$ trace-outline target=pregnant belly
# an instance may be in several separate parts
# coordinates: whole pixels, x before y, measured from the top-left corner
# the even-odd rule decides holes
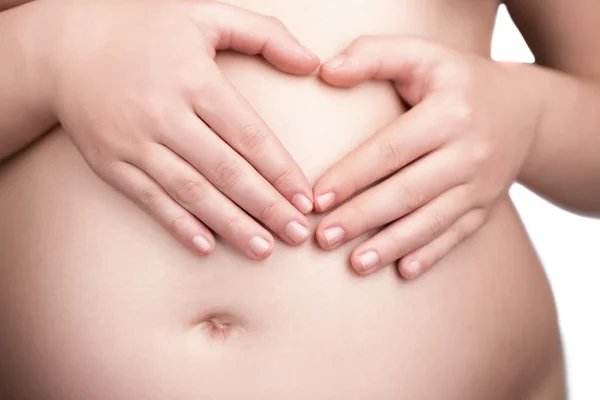
[[[222,242],[209,258],[196,257],[169,237],[159,226],[91,172],[64,132],[57,130],[0,169],[0,397],[4,399],[183,399],[508,399],[519,399],[541,387],[554,370],[561,369],[561,353],[553,301],[544,274],[508,199],[501,203],[484,228],[452,252],[437,268],[415,283],[403,282],[391,266],[371,277],[356,277],[348,267],[348,254],[357,241],[332,252],[323,252],[313,242],[293,249],[278,241],[274,254],[265,262],[250,262]],[[285,77],[253,59],[224,54],[218,60],[225,73],[267,120],[312,181],[333,162],[374,131],[401,114],[402,109],[388,84],[372,84],[349,90],[329,89],[312,78]]]

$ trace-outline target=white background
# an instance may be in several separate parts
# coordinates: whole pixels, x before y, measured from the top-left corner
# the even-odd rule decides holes
[[[579,217],[553,206],[520,186],[515,184],[511,192],[513,198],[549,276],[556,298],[567,361],[570,400],[600,400],[600,289],[600,221]],[[498,16],[493,46],[493,58],[497,60],[533,62],[533,57],[503,6]]]

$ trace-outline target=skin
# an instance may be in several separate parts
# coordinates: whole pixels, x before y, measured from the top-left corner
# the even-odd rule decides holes
[[[268,126],[220,72],[213,59],[217,50],[230,49],[248,54],[259,54],[282,72],[304,75],[315,70],[319,62],[316,56],[301,45],[279,21],[229,5],[212,1],[161,1],[146,3],[135,1],[60,1],[34,2],[0,14],[3,41],[0,50],[10,62],[2,65],[0,74],[6,82],[8,97],[15,100],[0,107],[0,157],[6,157],[58,121],[66,130],[94,171],[102,178],[142,207],[183,243],[198,253],[208,255],[214,248],[214,238],[209,228],[253,259],[263,259],[272,252],[274,243],[270,230],[290,245],[299,245],[309,237],[305,214],[312,209],[311,190],[304,174]],[[39,25],[45,25],[44,35],[39,35]],[[105,56],[109,44],[112,56]],[[195,149],[205,149],[201,157]]]
[[[0,397],[10,399],[220,399],[442,399],[449,400],[564,399],[564,374],[560,339],[552,296],[540,264],[508,198],[503,197],[483,227],[444,258],[436,268],[417,282],[402,281],[391,265],[368,277],[357,276],[347,264],[352,248],[369,238],[365,234],[329,253],[312,241],[295,248],[278,241],[275,252],[257,264],[220,240],[210,257],[199,257],[173,239],[162,227],[93,173],[66,131],[58,128],[3,165],[0,171],[0,355]],[[334,163],[406,111],[390,83],[373,81],[343,90],[313,77],[284,74],[258,58],[223,52],[215,60],[222,73],[264,119],[298,163],[311,185]],[[280,18],[301,41],[324,59],[334,56],[361,34],[420,35],[460,51],[487,56],[497,3],[489,2],[450,3],[443,1],[356,0],[350,8],[346,0],[287,2],[258,0],[237,2],[239,6]],[[313,228],[320,216],[310,215],[307,219]]]
[[[525,73],[522,68],[500,69],[497,64],[420,42],[411,47],[404,38],[382,40],[362,38],[345,51],[353,56],[341,69],[339,57],[323,66],[320,76],[329,84],[348,87],[372,78],[395,80],[399,95],[413,107],[420,105],[408,116],[395,121],[335,165],[314,185],[318,211],[325,211],[386,176],[394,176],[339,209],[321,223],[316,233],[320,245],[329,251],[369,230],[394,222],[389,228],[355,250],[351,259],[356,272],[367,274],[396,259],[402,276],[412,280],[430,268],[460,242],[474,233],[486,220],[489,212],[517,177],[533,190],[574,211],[598,214],[598,193],[589,194],[589,188],[597,187],[595,146],[581,146],[597,140],[595,114],[598,92],[584,82],[564,82],[569,78],[539,69]],[[103,52],[95,48],[111,38],[91,34],[83,66],[69,61],[69,41],[61,52],[51,47],[52,57],[40,58],[20,49],[36,48],[28,13],[9,20],[6,29],[24,31],[25,46],[10,46],[5,52],[32,68],[21,69],[8,63],[18,82],[27,82],[26,90],[18,89],[17,102],[5,107],[4,114],[11,115],[26,106],[34,111],[25,118],[12,118],[4,129],[4,152],[22,146],[54,121],[48,107],[55,91],[70,99],[65,107],[55,106],[58,118],[68,131],[79,132],[73,139],[97,174],[139,204],[184,243],[205,255],[214,249],[214,238],[204,223],[256,259],[268,257],[274,245],[271,235],[238,209],[239,205],[290,244],[300,244],[308,238],[307,222],[269,186],[268,182],[303,213],[311,212],[312,202],[304,175],[268,127],[210,63],[198,64],[207,87],[185,81],[179,86],[197,99],[224,97],[221,107],[211,111],[206,102],[195,106],[204,123],[191,124],[196,115],[186,117],[169,108],[175,99],[147,106],[147,99],[168,97],[166,89],[148,84],[159,79],[161,68],[144,81],[137,76],[105,75],[107,69],[92,56]],[[572,16],[550,30],[537,19],[527,22],[539,7],[534,1],[519,1],[506,4],[524,28],[538,60],[551,67],[567,57],[573,70],[584,68],[571,65],[582,57],[568,49],[584,46],[548,46],[536,29],[563,42],[585,43],[585,38],[594,37],[592,20],[575,28],[572,23],[596,11],[590,4],[572,8],[552,2],[543,13],[553,20],[559,15]],[[305,73],[315,67],[304,56],[286,54],[275,45],[264,49],[266,58],[286,72]],[[564,99],[572,99],[585,124],[575,127],[583,140],[567,140],[565,122],[571,114],[547,89],[558,84],[568,87]],[[216,50],[229,47],[252,54],[264,38],[254,38],[254,42],[239,44],[208,38],[210,59]],[[555,167],[556,155],[565,154],[565,145],[586,156],[568,160],[553,174],[543,173]],[[503,116],[511,111],[512,127],[492,118],[498,99],[503,99]],[[68,15],[85,13],[70,5],[58,33],[63,37],[82,37],[69,33]],[[175,51],[172,56],[159,56],[164,71],[181,68]],[[216,149],[214,158],[196,157],[188,144]],[[222,120],[225,104],[239,108],[240,121]],[[95,66],[100,70],[95,88],[80,84]],[[129,106],[131,115],[118,121],[97,123]],[[190,132],[186,138],[174,135],[172,118],[190,123],[178,130]],[[107,93],[111,102],[94,97],[100,105],[85,102],[89,93]],[[225,146],[211,138],[210,126],[224,131]],[[112,93],[120,93],[133,81],[132,94],[116,102]],[[528,94],[513,102],[511,93],[525,86]],[[427,126],[428,115],[444,115],[437,125]],[[399,203],[391,209],[383,206],[390,196],[399,197]],[[39,69],[38,65],[53,65],[54,79]],[[54,82],[74,82],[72,90],[56,87]],[[81,101],[72,102],[73,93],[83,93]],[[12,130],[25,126],[25,132],[15,136]],[[105,126],[115,126],[108,135],[100,130]],[[114,108],[101,111],[105,103],[114,104]],[[102,18],[95,18],[101,29],[105,29]],[[228,145],[251,164],[241,161]],[[3,2],[4,9],[19,3]],[[83,22],[74,17],[74,29]],[[462,77],[457,84],[451,71]],[[70,104],[77,104],[81,109],[69,110]],[[135,62],[126,58],[122,61],[129,66]],[[77,68],[85,74],[77,79]],[[431,81],[436,85],[422,89]],[[63,65],[75,66],[74,72]],[[196,133],[203,130],[204,140]],[[505,129],[513,135],[499,133]],[[570,34],[562,41],[563,32]]]
[[[353,265],[358,272],[366,274],[403,257],[398,265],[403,277],[414,278],[438,261],[458,243],[472,234],[482,225],[515,178],[531,147],[537,119],[535,90],[523,91],[519,102],[510,102],[511,94],[520,90],[522,82],[513,78],[497,64],[475,56],[470,56],[418,39],[389,36],[358,39],[352,43],[343,56],[325,64],[322,69],[323,79],[337,86],[352,86],[372,78],[393,80],[397,91],[413,109],[370,138],[329,170],[316,184],[317,205],[323,193],[332,193],[333,206],[378,181],[384,180],[325,217],[318,230],[322,246],[332,248],[369,230],[390,224],[378,234],[356,248],[351,257]],[[344,236],[334,244],[328,238],[332,229],[344,230]],[[507,114],[511,115],[511,126],[504,123]],[[485,84],[490,90],[477,90]]]
[[[527,78],[537,81],[542,101],[542,114],[535,144],[518,177],[519,181],[563,208],[588,216],[600,216],[600,161],[597,150],[600,146],[600,118],[597,112],[600,102],[598,87],[600,80],[600,46],[598,42],[598,26],[596,17],[600,12],[600,3],[581,0],[566,3],[559,1],[515,1],[506,2],[508,9],[536,57],[536,65],[547,68],[533,68],[526,73]]]
[[[396,260],[403,278],[414,279],[429,269],[461,242],[473,234],[483,225],[498,202],[517,178],[539,194],[571,210],[588,215],[600,215],[600,134],[600,91],[594,83],[600,69],[600,44],[594,41],[598,34],[594,17],[600,13],[600,5],[590,1],[568,2],[550,1],[542,3],[522,0],[507,4],[538,59],[538,64],[531,66],[496,63],[484,58],[458,52],[431,42],[400,36],[363,37],[356,40],[338,56],[322,65],[320,76],[330,85],[351,87],[371,79],[392,80],[399,95],[414,108],[378,132],[330,168],[315,184],[314,194],[318,211],[327,211],[369,186],[375,185],[341,206],[323,219],[317,228],[317,237],[323,249],[334,249],[368,231],[388,225],[384,230],[355,248],[351,256],[353,268],[361,274],[369,274]]]
[[[1,1],[0,2],[0,11],[4,11],[11,8],[30,2],[32,0],[3,0]]]
[[[597,138],[596,129],[597,123],[595,115],[595,110],[598,103],[597,97],[597,93],[594,87],[588,83],[591,78],[587,77],[588,81],[582,79],[578,80],[567,76],[548,71],[541,72],[538,70],[527,69],[527,71],[521,68],[499,69],[495,64],[492,68],[491,63],[483,63],[481,60],[465,62],[466,57],[462,55],[458,55],[445,49],[441,49],[437,46],[433,46],[432,53],[434,53],[433,60],[435,60],[435,53],[442,54],[445,65],[464,62],[470,65],[467,67],[463,66],[463,69],[476,73],[468,75],[479,84],[471,84],[475,89],[484,86],[483,80],[477,81],[477,76],[482,76],[489,77],[489,74],[501,76],[503,78],[493,79],[491,81],[500,81],[504,83],[510,82],[516,86],[516,84],[525,81],[529,82],[533,81],[535,87],[540,90],[531,91],[534,93],[543,93],[542,99],[532,100],[529,94],[523,98],[521,105],[526,104],[534,104],[524,108],[528,110],[536,110],[525,118],[509,119],[512,121],[523,123],[522,129],[526,132],[532,132],[531,142],[530,146],[518,146],[519,150],[525,149],[530,152],[529,157],[523,162],[519,156],[507,167],[512,173],[512,168],[516,166],[524,169],[520,174],[521,179],[535,188],[538,187],[540,192],[552,198],[552,193],[556,193],[556,197],[555,201],[569,205],[572,208],[589,213],[597,213],[597,197],[592,193],[591,197],[588,187],[597,187],[598,178],[594,171],[598,170],[589,166],[595,167],[595,163],[597,158],[592,150],[597,147],[587,145]],[[555,160],[558,153],[557,148],[563,148],[570,145],[572,150],[577,150],[582,156],[573,161],[566,159],[564,164],[557,163],[562,167],[557,172],[559,179],[549,181],[544,178],[536,178],[543,175],[539,172],[549,170],[543,167],[550,167],[550,160]],[[444,245],[436,248],[437,240],[430,244],[433,245],[432,250],[436,251],[436,256],[430,259],[426,264],[428,266],[444,255],[444,253],[454,246],[453,240],[458,242],[475,232],[476,228],[469,229],[465,228],[463,223],[463,228],[457,233],[450,228],[450,233],[454,233],[449,241],[444,241]],[[394,43],[370,43],[368,47],[370,52],[375,48],[386,49],[381,53],[387,56],[402,48],[401,55],[410,54],[399,40],[394,40]],[[406,99],[419,99],[419,101],[409,101],[409,104],[414,106],[426,101],[425,99],[443,90],[436,86],[434,91],[418,95],[410,94],[411,90],[404,88],[409,93],[399,93]],[[465,101],[464,107],[467,107],[468,112],[461,111],[452,113],[452,118],[465,114],[468,116],[473,113],[481,115],[487,115],[482,111],[472,110],[473,106],[481,104],[486,105],[485,101],[479,102],[472,99]],[[402,68],[397,66],[399,57],[395,57],[390,67],[391,75],[377,75],[382,71],[375,71],[376,78],[387,79],[395,78],[401,80],[398,76]],[[560,102],[551,96],[549,91],[543,90],[551,87],[554,91],[557,88],[564,89],[565,96]],[[323,79],[335,85],[347,86],[350,84],[341,82],[336,83],[335,72],[331,69],[332,75],[327,78],[327,72],[323,74]],[[476,161],[475,166],[482,167],[477,169],[491,174],[492,169],[486,168],[487,164],[480,165],[481,162],[490,158],[479,156]],[[572,132],[574,129],[582,140],[572,140],[574,136],[570,135],[568,141],[564,136],[564,132]],[[501,146],[506,144],[505,142],[497,143],[493,142],[498,146],[492,146],[494,150],[498,148],[506,152],[505,154],[513,154]],[[228,325],[226,321],[218,320],[214,324],[217,330],[221,330],[224,328],[218,328]],[[387,66],[383,57],[381,59],[373,58],[371,52],[369,59],[364,62],[371,62],[375,60],[381,61],[380,65]],[[564,104],[561,103],[564,99],[571,100],[567,104],[575,104],[574,108],[565,110]],[[503,189],[492,188],[489,195],[497,200],[496,190],[502,192]],[[574,179],[572,173],[581,170],[582,168],[585,172]],[[497,89],[490,92],[498,94],[505,90],[498,85]],[[569,189],[567,198],[564,195],[564,184],[568,184]],[[497,139],[498,135],[490,135],[487,139],[489,145],[489,141]],[[572,116],[574,113],[581,117],[574,124]],[[361,71],[361,67],[357,67],[348,74],[356,73]],[[459,138],[462,140],[470,136],[462,132]],[[500,177],[498,187],[502,187],[505,178]],[[424,73],[421,79],[433,78],[433,77]],[[453,94],[460,94],[458,88],[453,88]],[[534,122],[526,120],[531,117],[531,114],[535,115]],[[462,125],[458,126],[464,129],[455,129],[461,131],[469,131]],[[494,208],[488,205],[486,212],[490,212]],[[474,129],[469,122],[467,126],[472,132]],[[361,80],[354,80],[350,85],[359,83]],[[479,127],[478,131],[486,131],[485,127]],[[480,224],[473,223],[467,226],[474,226],[478,227]],[[485,150],[481,154],[488,155],[489,150]],[[463,118],[458,118],[460,124],[464,123]],[[461,90],[464,90],[465,86],[468,88],[468,85],[461,85]],[[564,12],[560,7],[555,7],[556,10]],[[580,75],[584,76],[587,71],[582,71]],[[522,2],[517,9],[523,9]],[[415,174],[415,176],[427,176],[424,174]],[[427,193],[427,188],[422,188],[423,192]],[[440,209],[448,210],[448,207],[440,207]],[[515,5],[509,5],[513,10],[515,9]],[[485,110],[485,106],[481,106],[480,110]],[[432,112],[436,108],[427,108]],[[433,74],[434,78],[439,76],[439,74]],[[464,153],[472,155],[472,151]],[[512,143],[513,149],[518,148]],[[326,66],[322,71],[328,71]],[[535,125],[536,130],[532,128],[532,124]],[[459,201],[452,204],[462,204]],[[485,83],[485,85],[493,86],[489,83]],[[555,169],[556,162],[552,162]],[[460,226],[460,219],[456,222]],[[421,256],[428,254],[421,252]],[[441,86],[446,89],[443,84],[443,79]],[[507,109],[510,109],[507,101]],[[487,149],[485,143],[483,149]],[[477,150],[474,154],[480,154]],[[430,45],[426,45],[420,48],[427,47]],[[494,204],[493,200],[488,203]],[[587,10],[591,13],[594,10]],[[547,194],[543,191],[547,189]],[[404,120],[409,119],[405,116]],[[459,109],[464,110],[461,106]],[[425,58],[425,62],[429,61]],[[414,84],[419,80],[415,80]],[[417,128],[414,132],[418,132]],[[415,157],[419,157],[418,153]],[[512,175],[507,173],[509,177]],[[559,185],[563,182],[563,186]],[[451,217],[448,221],[452,221]],[[440,224],[444,228],[444,224]],[[407,271],[411,273],[415,271]],[[443,228],[440,234],[443,233]],[[436,233],[433,236],[437,237]]]

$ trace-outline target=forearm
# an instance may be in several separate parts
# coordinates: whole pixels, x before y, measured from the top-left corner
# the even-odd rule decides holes
[[[0,96],[0,161],[26,145],[52,127],[56,122],[50,107],[50,88],[42,73],[44,69],[43,58],[40,51],[47,51],[41,48],[39,41],[41,35],[37,33],[43,24],[37,17],[37,4],[32,3],[0,13]]]
[[[583,81],[565,74],[535,66],[526,66],[526,74],[540,93],[541,108],[540,117],[534,145],[519,177],[521,182],[536,192],[563,207],[579,213],[596,215],[600,215],[600,88],[592,83]]]

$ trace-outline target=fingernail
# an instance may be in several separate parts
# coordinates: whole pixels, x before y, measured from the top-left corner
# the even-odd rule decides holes
[[[324,234],[327,241],[329,248],[333,247],[337,245],[341,242],[343,237],[345,233],[343,229],[340,227],[332,227],[334,228],[329,228],[324,230]]]
[[[288,223],[286,227],[285,232],[290,239],[296,244],[300,244],[307,238],[308,234],[308,229],[296,221],[291,221],[293,222]]]
[[[334,204],[335,196],[333,192],[329,192],[327,193],[317,197],[316,202],[318,206],[320,211],[325,211]]]
[[[211,243],[204,237],[200,235],[196,235],[192,240],[194,245],[200,252],[205,253],[209,251],[211,247]]]
[[[418,261],[412,261],[407,267],[407,272],[411,275],[407,278],[412,279],[417,278],[422,272],[422,264]]]
[[[296,193],[292,198],[292,203],[301,213],[306,214],[310,213],[311,212],[313,208],[313,204],[308,197],[300,193]]]
[[[259,236],[254,236],[250,241],[250,248],[253,254],[258,257],[262,257],[269,250],[271,246],[269,242]]]
[[[345,55],[340,55],[331,59],[325,63],[325,66],[330,69],[336,69],[342,66],[346,61],[348,57]]]
[[[359,261],[361,265],[362,272],[367,273],[371,272],[374,268],[379,262],[379,255],[374,251],[368,251],[358,256]]]

